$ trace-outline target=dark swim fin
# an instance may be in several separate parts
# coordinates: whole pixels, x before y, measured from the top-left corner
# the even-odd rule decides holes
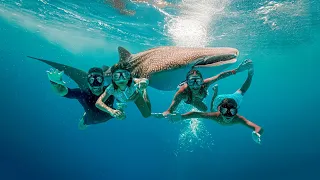
[[[64,74],[71,78],[76,83],[77,83],[80,89],[84,89],[88,88],[87,77],[87,73],[79,69],[74,68],[66,65],[57,63],[42,59],[29,56],[26,56],[29,58],[38,60],[43,62],[53,67],[54,68],[58,69],[60,71],[64,71]]]

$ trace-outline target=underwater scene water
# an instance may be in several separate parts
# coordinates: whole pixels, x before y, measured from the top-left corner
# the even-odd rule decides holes
[[[287,0],[283,1],[257,0],[169,0],[174,6],[162,7],[150,3],[141,3],[126,1],[128,10],[135,11],[135,15],[124,15],[103,0],[0,0],[0,61],[1,103],[0,120],[1,124],[0,139],[0,180],[23,180],[27,179],[52,180],[72,179],[83,180],[194,180],[198,179],[205,180],[235,180],[319,179],[320,160],[319,109],[319,61],[317,55],[320,49],[320,2],[316,0]],[[122,121],[113,119],[105,123],[90,126],[85,130],[78,130],[78,123],[84,111],[78,101],[60,97],[52,91],[46,72],[51,66],[26,57],[32,56],[46,59],[81,69],[85,71],[92,67],[111,66],[119,61],[118,46],[124,47],[133,54],[152,48],[162,46],[208,47],[232,47],[238,49],[240,53],[238,61],[225,70],[232,69],[245,59],[251,59],[254,64],[255,72],[250,89],[245,95],[239,112],[250,120],[264,128],[261,146],[251,139],[251,130],[242,125],[222,126],[212,121],[201,119],[193,119],[172,124],[165,119],[143,118],[134,103],[129,103],[126,110],[127,118]],[[164,112],[169,106],[176,91],[163,91],[149,87],[148,92],[152,106],[152,112]],[[246,72],[218,81],[220,93],[232,93],[241,86],[246,77]],[[183,102],[178,109],[181,114],[195,109]],[[68,87],[78,87],[71,79],[64,76]],[[210,103],[212,91],[209,87],[209,95],[205,100],[206,104]]]

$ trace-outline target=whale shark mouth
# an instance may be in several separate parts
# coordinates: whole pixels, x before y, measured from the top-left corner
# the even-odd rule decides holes
[[[211,56],[207,56],[197,61],[196,62],[193,66],[194,67],[206,67],[219,66],[225,64],[235,63],[237,60],[237,56],[235,55],[230,55],[230,54],[228,55]]]

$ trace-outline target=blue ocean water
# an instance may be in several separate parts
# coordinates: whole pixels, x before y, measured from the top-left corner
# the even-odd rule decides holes
[[[159,9],[146,4],[128,3],[128,8],[137,11],[135,16],[123,16],[101,0],[64,1],[56,0],[0,0],[0,59],[1,85],[0,178],[5,180],[36,179],[88,179],[99,180],[104,179],[119,180],[126,179],[153,180],[230,179],[319,179],[320,137],[318,132],[319,72],[317,54],[320,48],[320,3],[315,0],[270,1],[226,0],[198,0],[170,1],[180,5],[179,9],[171,8]],[[53,93],[47,80],[46,71],[51,67],[26,58],[27,55],[39,57],[70,65],[85,70],[93,66],[112,65],[118,61],[117,47],[122,46],[135,53],[154,47],[165,45],[212,47],[225,46],[234,47],[240,50],[239,62],[250,57],[255,63],[255,74],[253,82],[242,103],[240,113],[265,129],[261,147],[251,140],[251,131],[241,126],[224,127],[206,120],[197,120],[176,124],[152,118],[144,119],[134,105],[129,105],[127,113],[128,118],[123,121],[112,120],[103,124],[92,126],[84,131],[78,130],[77,124],[84,111],[78,102],[62,98]],[[153,107],[153,112],[162,112],[168,107],[175,92],[163,92],[150,88],[149,94]],[[242,73],[219,82],[219,92],[224,93],[232,93],[244,82],[246,74]],[[75,83],[65,77],[69,87],[76,87]]]

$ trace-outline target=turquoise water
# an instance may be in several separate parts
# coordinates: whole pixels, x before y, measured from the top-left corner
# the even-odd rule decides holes
[[[0,1],[0,32],[1,108],[0,119],[2,126],[0,133],[0,179],[98,179],[140,179],[182,180],[201,179],[267,179],[318,179],[320,140],[318,132],[319,72],[317,54],[320,48],[320,3],[316,1],[299,0],[293,1],[262,1],[200,0],[170,1],[181,5],[180,9],[169,8],[159,9],[143,4],[136,5],[131,3],[127,7],[136,11],[136,15],[132,17],[122,15],[101,1],[91,0],[73,1],[69,0],[61,1],[30,0],[26,1]],[[157,46],[164,45],[193,46],[227,46],[237,48],[240,52],[239,61],[248,58],[253,59],[255,66],[255,74],[252,85],[242,103],[240,113],[265,128],[265,133],[262,139],[262,146],[255,144],[251,138],[251,131],[241,126],[223,127],[209,121],[195,120],[177,124],[171,124],[167,121],[150,118],[144,120],[134,105],[129,105],[125,122],[113,120],[106,123],[90,127],[84,131],[77,130],[77,123],[83,112],[82,108],[78,102],[58,97],[51,91],[46,75],[47,65],[27,59],[27,55],[45,58],[86,70],[93,66],[111,65],[118,61],[117,47],[122,46],[135,53]],[[154,112],[162,112],[169,106],[174,92],[163,92],[150,88],[150,96]],[[224,93],[232,93],[245,81],[245,74],[239,74],[219,82],[219,92]],[[69,87],[76,87],[75,83],[66,78]],[[181,112],[189,110],[188,106],[182,106]]]

